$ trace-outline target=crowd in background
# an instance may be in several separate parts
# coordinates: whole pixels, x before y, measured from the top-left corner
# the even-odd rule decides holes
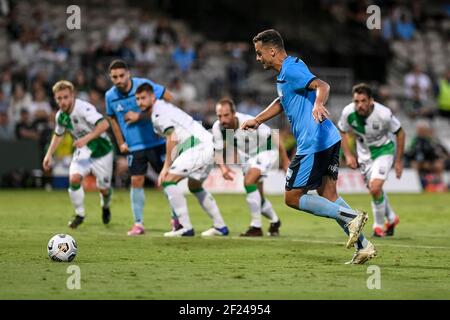
[[[51,138],[57,106],[52,98],[51,88],[53,83],[62,78],[70,80],[75,84],[79,98],[87,100],[97,107],[100,112],[105,112],[104,95],[111,85],[107,72],[107,65],[113,58],[120,58],[129,62],[134,76],[144,76],[163,84],[174,94],[175,104],[184,109],[208,128],[215,120],[214,106],[217,99],[225,94],[236,100],[238,111],[256,116],[269,101],[262,101],[256,88],[249,86],[249,75],[255,66],[253,49],[246,43],[224,43],[216,51],[205,41],[195,41],[193,34],[177,32],[172,20],[163,14],[156,18],[143,11],[139,19],[138,27],[132,29],[124,19],[117,19],[104,26],[104,37],[94,45],[90,43],[81,54],[72,52],[71,44],[64,33],[56,33],[44,10],[37,8],[32,12],[32,19],[25,22],[19,19],[19,11],[13,4],[4,21],[9,41],[9,61],[0,66],[0,141],[26,140],[38,141],[42,149],[42,155]],[[430,174],[439,175],[450,169],[449,154],[433,134],[432,127],[421,119],[432,119],[437,116],[450,118],[450,65],[443,74],[431,74],[420,65],[411,65],[409,71],[404,74],[404,92],[402,97],[393,97],[388,86],[379,83],[377,87],[377,100],[392,108],[394,112],[406,114],[410,119],[419,119],[417,133],[405,158],[407,164],[419,170],[425,184]],[[422,29],[426,19],[423,12],[424,1],[413,1],[409,8],[393,4],[389,5],[389,15],[384,17],[381,31],[373,37],[380,37],[385,42],[397,40],[410,41]],[[367,1],[324,1],[320,2],[322,10],[338,21],[354,24],[365,24]],[[295,152],[295,143],[287,127],[283,127],[280,134],[291,156]],[[205,83],[199,86],[203,74],[207,72],[207,67],[222,65],[224,73],[215,77],[205,78]],[[68,138],[61,148],[60,157],[70,154],[72,141]],[[213,59],[214,52],[219,52],[225,57],[221,62]],[[168,62],[160,66],[162,55]],[[164,75],[161,79],[150,75]],[[78,64],[72,63],[77,58]]]

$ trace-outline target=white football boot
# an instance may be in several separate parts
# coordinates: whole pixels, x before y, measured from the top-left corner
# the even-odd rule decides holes
[[[364,226],[368,220],[368,215],[366,212],[357,210],[355,211],[359,214],[345,226],[349,227],[348,228],[349,232],[349,238],[347,243],[346,246],[347,249],[353,247],[355,243],[358,239],[361,232]]]
[[[351,260],[345,263],[346,264],[363,264],[369,260],[377,256],[377,251],[373,244],[370,241],[366,247],[366,248],[361,249],[356,251],[353,256]]]

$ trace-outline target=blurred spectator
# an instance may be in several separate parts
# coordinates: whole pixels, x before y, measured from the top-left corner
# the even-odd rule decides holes
[[[246,79],[248,74],[248,66],[243,57],[241,48],[237,46],[231,50],[231,55],[232,59],[227,66],[227,79],[231,96],[237,99],[244,88]]]
[[[32,29],[38,37],[40,41],[46,42],[50,41],[54,39],[54,32],[55,28],[52,26],[50,22],[46,16],[46,11],[42,9],[39,8],[34,11],[33,15],[33,19],[31,21],[31,27]]]
[[[169,19],[165,18],[166,17],[162,17],[158,20],[157,24],[155,36],[155,43],[159,45],[161,45],[165,47],[170,47],[174,45],[177,41],[177,35],[175,31],[171,25]]]
[[[395,28],[397,36],[402,40],[408,41],[412,39],[414,35],[416,30],[413,22],[410,16],[407,12],[401,12],[400,16],[398,20],[395,25]]]
[[[240,112],[254,116],[258,115],[262,110],[262,108],[256,101],[253,94],[249,94],[245,95],[244,100],[239,103],[236,108],[238,112]]]
[[[172,54],[172,59],[175,64],[182,73],[187,73],[191,68],[196,58],[196,55],[194,50],[187,39],[182,39],[178,47],[176,47]]]
[[[20,112],[24,109],[29,110],[32,103],[32,97],[30,93],[26,92],[22,83],[15,83],[13,90],[13,95],[11,100],[11,104],[9,110],[9,114],[10,118],[13,122],[17,122],[20,118]]]
[[[1,89],[0,91],[0,112],[8,112],[9,106],[10,105],[9,102],[4,93]]]
[[[89,85],[87,82],[87,80],[85,74],[82,70],[78,70],[75,75],[74,78],[73,83],[76,89],[76,90],[80,95],[87,96],[90,89]]]
[[[395,36],[395,11],[393,7],[391,7],[387,16],[383,18],[382,25],[382,33],[383,39],[387,40],[388,41],[393,40]]]
[[[410,72],[405,75],[404,80],[404,86],[406,98],[413,99],[415,95],[414,87],[418,87],[419,92],[419,96],[422,101],[428,100],[431,89],[431,81],[428,75],[424,73],[419,65],[415,65]]]
[[[191,84],[184,81],[180,77],[176,77],[169,83],[168,88],[173,95],[174,99],[174,104],[178,106],[183,109],[184,109],[192,102],[196,99],[197,95],[197,91],[194,85]]]
[[[444,76],[439,80],[438,89],[438,93],[437,98],[439,113],[442,116],[450,119],[450,66],[446,71]]]
[[[149,42],[142,40],[136,46],[134,50],[136,57],[136,61],[138,65],[147,66],[152,66],[155,64],[156,60],[156,50],[154,46]]]
[[[88,98],[87,100],[93,105],[94,105],[101,114],[106,115],[105,103],[104,96],[98,91],[94,89],[93,89],[89,91]]]
[[[409,148],[405,153],[405,157],[411,167],[416,169],[420,176],[423,185],[425,189],[429,183],[438,184],[436,185],[442,184],[443,173],[445,169],[445,162],[449,159],[449,155],[447,151],[434,136],[430,123],[424,120],[419,120],[416,125],[416,135],[412,140]]]
[[[106,78],[103,74],[100,74],[96,76],[94,83],[94,89],[104,95],[105,93],[109,88],[108,80]]]
[[[134,47],[133,40],[131,37],[127,37],[121,44],[118,50],[118,56],[124,60],[127,61],[134,61],[136,57],[136,55],[134,51]]]
[[[155,38],[155,24],[151,19],[148,13],[144,12],[141,16],[140,18],[138,30],[138,36],[139,40],[142,40],[148,42],[153,42]]]
[[[6,98],[11,98],[13,85],[12,78],[12,74],[10,69],[9,68],[5,68],[1,74],[1,80],[0,78],[1,87],[0,89],[4,94]]]
[[[67,61],[70,56],[71,52],[69,45],[66,43],[66,39],[64,35],[65,34],[60,34],[57,39],[57,40],[54,51],[55,51],[57,61],[60,63],[63,63]]]
[[[381,85],[378,90],[378,95],[376,100],[380,103],[390,108],[393,113],[397,113],[400,112],[400,106],[398,100],[393,97],[390,86],[386,85]]]
[[[7,112],[1,111],[0,112],[0,140],[5,141],[10,141],[14,140],[15,136],[15,132],[13,124],[10,121]]]
[[[118,18],[114,23],[109,26],[107,37],[108,41],[114,46],[116,46],[120,44],[125,38],[127,38],[130,32],[128,25],[123,18]]]
[[[415,85],[412,88],[413,94],[411,98],[406,99],[404,105],[405,111],[412,119],[417,117],[422,118],[433,118],[435,114],[435,109],[431,105],[429,98],[424,100],[421,98],[419,86]]]
[[[36,129],[33,125],[31,120],[29,111],[23,108],[20,112],[20,118],[15,127],[15,131],[16,137],[19,140],[39,140],[39,136]]]
[[[39,47],[37,43],[31,41],[32,35],[28,32],[22,32],[20,35],[19,40],[14,42],[10,46],[10,54],[12,62],[16,63],[18,67],[23,68],[28,67],[35,58],[37,52]]]
[[[38,118],[43,118],[47,117],[51,114],[52,110],[51,106],[47,98],[44,88],[40,87],[38,87],[35,91],[34,95],[34,99],[30,106],[29,111],[33,119]]]

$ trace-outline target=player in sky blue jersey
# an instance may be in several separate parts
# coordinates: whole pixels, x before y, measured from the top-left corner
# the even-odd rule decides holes
[[[356,252],[349,264],[361,264],[376,256],[377,252],[374,246],[362,235],[362,230],[368,218],[367,213],[353,210],[337,193],[336,186],[339,163],[340,135],[333,123],[327,118],[329,114],[325,106],[329,93],[330,88],[328,84],[314,76],[303,61],[296,57],[288,56],[285,50],[282,36],[275,30],[271,29],[262,32],[255,36],[253,40],[257,60],[262,63],[264,69],[273,69],[278,72],[277,81],[277,87],[278,97],[263,111],[253,119],[248,120],[242,124],[241,128],[245,130],[258,128],[260,124],[284,112],[290,123],[297,142],[297,152],[286,174],[285,197],[285,203],[290,207],[320,216],[335,219],[348,235],[347,248],[356,246]],[[307,194],[309,190],[317,190],[318,195]]]
[[[156,99],[163,99],[169,102],[172,100],[172,95],[162,86],[147,79],[131,77],[129,69],[126,63],[121,60],[115,60],[110,64],[109,69],[110,78],[114,86],[107,91],[105,95],[106,107],[106,112],[110,119],[112,129],[121,153],[127,154],[128,165],[131,176],[131,184],[130,193],[131,203],[134,219],[134,225],[127,235],[139,235],[145,233],[143,222],[143,209],[145,201],[144,188],[145,174],[148,168],[148,163],[150,163],[155,171],[159,173],[163,167],[165,156],[165,140],[154,133],[152,123],[149,115],[140,112],[140,109],[136,102],[135,95],[136,89],[143,83],[148,83],[153,86],[155,93]]]

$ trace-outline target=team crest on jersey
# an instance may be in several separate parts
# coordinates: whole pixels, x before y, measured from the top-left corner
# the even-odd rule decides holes
[[[73,120],[75,124],[78,124],[79,120],[78,119],[74,117]]]
[[[121,112],[125,110],[124,109],[122,105],[120,104],[119,103],[116,109],[117,112]]]
[[[374,130],[380,130],[380,123],[378,122],[373,122],[372,127]]]

